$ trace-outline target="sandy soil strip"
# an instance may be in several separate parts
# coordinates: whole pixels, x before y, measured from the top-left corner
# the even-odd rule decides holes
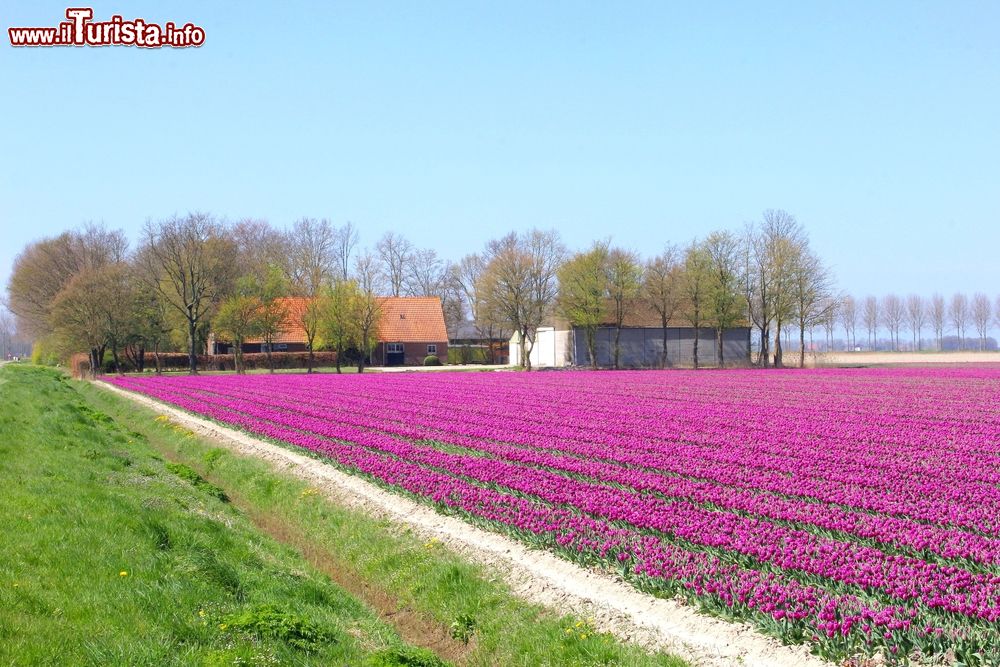
[[[496,574],[522,599],[593,621],[593,627],[649,648],[665,649],[698,665],[717,667],[740,665],[750,667],[819,667],[831,665],[810,654],[803,646],[788,647],[745,624],[728,622],[701,614],[681,601],[660,599],[638,592],[634,587],[607,574],[585,570],[554,555],[528,547],[509,538],[475,527],[457,518],[440,515],[427,506],[385,490],[316,459],[267,442],[146,397],[103,383],[98,385],[158,411],[196,433],[213,439],[234,452],[264,459],[279,471],[291,473],[317,487],[334,501],[411,529],[423,539],[437,538],[449,548]]]

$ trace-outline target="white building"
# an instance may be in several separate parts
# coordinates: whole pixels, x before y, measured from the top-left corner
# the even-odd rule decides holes
[[[553,326],[537,328],[534,342],[529,354],[532,367],[536,368],[545,367],[564,367],[573,365],[573,333],[569,330],[556,330]],[[520,351],[520,337],[516,331],[510,340],[510,364],[515,365],[521,365]]]

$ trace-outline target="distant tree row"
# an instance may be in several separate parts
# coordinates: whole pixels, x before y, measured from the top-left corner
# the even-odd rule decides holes
[[[898,351],[903,347],[903,337],[908,338],[911,350],[922,351],[925,345],[924,331],[931,335],[930,345],[936,350],[948,349],[945,343],[953,333],[957,349],[987,349],[991,327],[1000,327],[1000,295],[993,302],[985,293],[975,293],[970,299],[965,293],[955,293],[948,299],[938,293],[926,298],[918,294],[910,294],[904,298],[896,294],[889,294],[882,297],[868,296],[861,300],[846,296],[837,301],[831,313],[829,337],[832,343],[834,325],[839,324],[843,331],[845,344],[850,349],[865,347],[870,350],[876,349],[882,330],[889,335],[889,350]],[[970,331],[975,333],[975,345],[969,346]],[[863,346],[858,343],[858,331],[861,330]]]
[[[536,329],[553,316],[561,316],[585,332],[590,363],[596,366],[595,331],[602,324],[614,326],[613,365],[619,366],[621,330],[635,313],[653,313],[664,329],[680,321],[696,329],[714,329],[720,360],[724,330],[736,326],[751,326],[758,343],[757,364],[784,366],[782,332],[794,327],[800,334],[799,365],[804,363],[805,332],[831,318],[838,304],[830,272],[811,249],[804,228],[787,212],[771,209],[739,232],[717,231],[683,246],[669,245],[657,256],[644,260],[635,252],[600,240],[587,250],[570,254],[556,231],[514,232],[487,242],[482,251],[452,262],[442,259],[434,249],[418,248],[399,234],[387,233],[370,249],[358,250],[359,232],[351,223],[338,227],[325,220],[304,217],[283,231],[255,219],[228,224],[199,213],[147,223],[134,249],[122,232],[91,225],[30,244],[18,255],[8,287],[10,309],[16,314],[21,331],[61,355],[86,349],[96,371],[109,352],[114,368],[122,367],[122,356],[141,368],[146,354],[183,348],[189,354],[189,372],[196,373],[197,355],[211,332],[234,344],[237,370],[242,370],[241,342],[260,339],[269,354],[284,322],[293,317],[305,333],[307,348],[358,352],[361,368],[377,339],[379,295],[440,296],[450,331],[467,321],[486,339],[505,339],[517,332],[522,360],[529,366]]]

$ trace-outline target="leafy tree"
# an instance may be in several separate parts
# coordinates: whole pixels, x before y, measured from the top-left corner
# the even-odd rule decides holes
[[[609,250],[607,241],[597,242],[589,251],[578,253],[560,266],[557,273],[559,287],[557,306],[562,315],[575,327],[583,330],[591,367],[597,369],[596,346],[596,331],[604,321],[606,296],[608,289],[608,275]]]
[[[259,312],[258,323],[259,334],[262,339],[262,345],[265,349],[269,373],[274,373],[273,358],[273,350],[275,339],[285,331],[290,314],[290,310],[284,298],[287,293],[287,284],[282,274],[276,267],[272,267],[265,282],[260,288],[260,299],[261,307]]]
[[[711,259],[703,246],[697,243],[692,243],[685,252],[682,285],[682,293],[685,300],[682,314],[694,329],[693,354],[693,365],[696,370],[699,366],[699,349],[700,329],[705,325],[712,286]]]
[[[715,328],[718,366],[724,365],[724,331],[736,325],[744,316],[741,300],[741,288],[743,281],[741,274],[741,252],[739,239],[730,232],[723,231],[710,234],[701,244],[708,263],[709,278],[708,282],[706,318]]]
[[[336,351],[336,372],[341,373],[343,355],[349,347],[360,339],[361,295],[357,285],[354,281],[339,278],[334,280],[331,286],[324,291],[320,301],[320,331],[326,346]]]
[[[243,374],[245,370],[243,351],[243,345],[246,340],[260,335],[260,314],[262,307],[261,299],[250,290],[241,290],[241,292],[225,300],[220,307],[218,312],[214,319],[215,328],[217,333],[227,338],[233,344],[235,370],[237,374]]]
[[[357,289],[357,296],[353,310],[355,314],[358,337],[357,343],[361,353],[358,359],[358,373],[363,372],[367,361],[371,356],[378,341],[381,312],[381,300],[377,293],[378,285],[378,268],[375,256],[365,253],[357,258],[355,265],[355,277]]]

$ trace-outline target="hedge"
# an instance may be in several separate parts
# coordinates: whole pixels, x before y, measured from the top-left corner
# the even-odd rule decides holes
[[[274,369],[304,369],[308,367],[309,352],[274,352],[271,356]],[[224,355],[197,355],[197,366],[199,370],[212,371],[235,371],[234,354]],[[161,369],[165,371],[188,370],[189,356],[185,353],[170,352],[159,354]],[[247,370],[268,368],[267,353],[243,353],[244,366]],[[71,362],[71,370],[76,377],[83,377],[90,373],[89,358],[84,354],[73,355]],[[313,367],[334,366],[337,356],[335,352],[315,352]],[[155,372],[155,356],[148,351],[145,355],[145,372]],[[121,365],[123,372],[135,372],[134,368],[129,360],[122,356]],[[114,367],[109,367],[109,360],[105,359],[105,372],[112,372]]]

